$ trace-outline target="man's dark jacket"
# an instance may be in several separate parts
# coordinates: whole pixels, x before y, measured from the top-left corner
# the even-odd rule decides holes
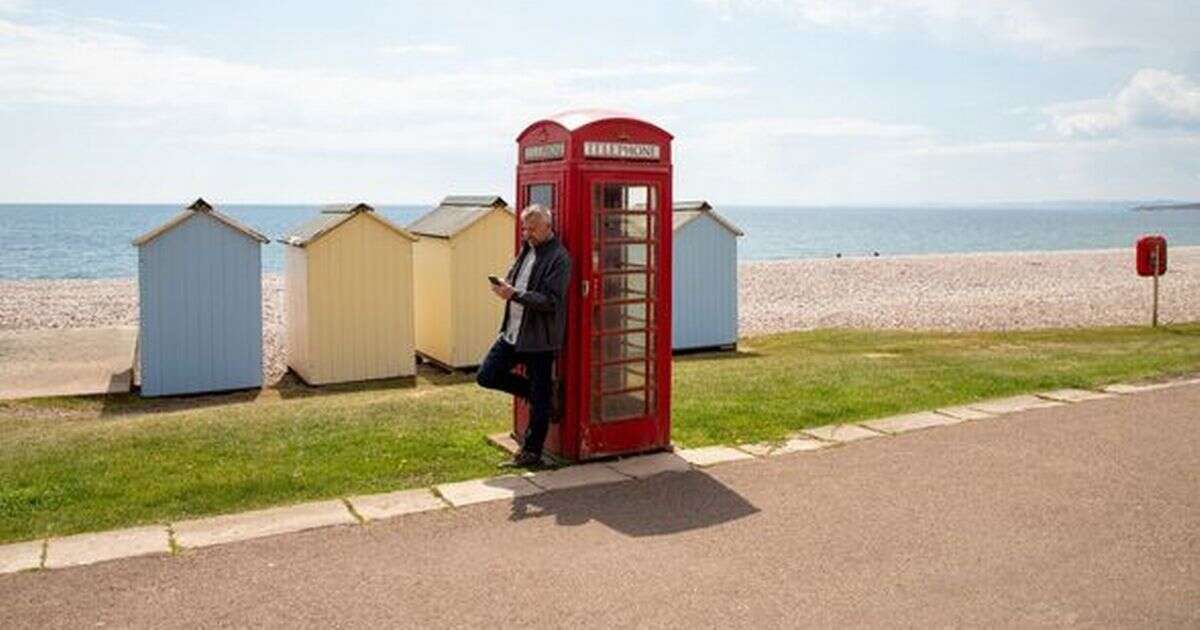
[[[555,351],[562,348],[565,333],[567,313],[566,299],[571,272],[571,263],[569,255],[558,239],[553,237],[532,249],[536,254],[526,290],[516,294],[510,299],[524,307],[520,329],[515,349],[519,352],[536,352]],[[514,285],[521,266],[531,249],[526,241],[506,276],[507,283]],[[506,308],[500,331],[506,330],[510,310]]]

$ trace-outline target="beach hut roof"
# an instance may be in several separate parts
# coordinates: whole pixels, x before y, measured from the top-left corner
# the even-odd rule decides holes
[[[407,229],[416,235],[442,238],[451,238],[465,230],[493,211],[512,212],[500,196],[449,196],[444,198],[440,205],[410,224]]]
[[[497,195],[450,195],[445,197],[439,205],[444,206],[493,207],[507,207],[507,204],[503,198]]]
[[[681,201],[673,204],[673,230],[676,231],[701,215],[707,215],[736,236],[744,236],[744,232],[731,222],[716,212],[707,201],[698,200],[696,201]]]
[[[364,203],[324,205],[319,215],[302,224],[285,234],[278,242],[298,247],[304,247],[332,231],[345,222],[359,214],[364,214],[405,238],[415,242],[416,238],[407,231],[375,213],[373,207]]]
[[[163,224],[136,238],[132,241],[132,245],[140,247],[150,242],[198,214],[205,214],[235,230],[261,243],[270,242],[267,237],[236,220],[213,209],[213,206],[201,198],[197,198],[192,204]]]

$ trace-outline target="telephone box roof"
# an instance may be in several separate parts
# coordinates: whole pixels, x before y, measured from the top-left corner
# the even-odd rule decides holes
[[[671,134],[654,124],[626,113],[614,110],[598,109],[577,109],[565,111],[535,122],[528,126],[518,135],[518,139],[522,138],[530,131],[538,126],[548,122],[556,125],[572,133],[587,126],[601,121],[616,120],[630,121],[653,128],[670,138],[674,138]]]

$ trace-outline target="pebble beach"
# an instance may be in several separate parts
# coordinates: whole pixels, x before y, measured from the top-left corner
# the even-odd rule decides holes
[[[1151,280],[1134,275],[1131,250],[965,254],[747,262],[739,264],[739,328],[742,335],[836,327],[885,329],[974,331],[1135,324],[1149,323],[1151,300]],[[0,280],[0,330],[83,328],[138,324],[136,278],[90,280]],[[1160,321],[1164,323],[1200,321],[1200,247],[1176,247],[1169,251],[1170,271],[1161,279]],[[267,382],[273,382],[285,372],[283,280],[279,274],[263,275],[264,369]]]

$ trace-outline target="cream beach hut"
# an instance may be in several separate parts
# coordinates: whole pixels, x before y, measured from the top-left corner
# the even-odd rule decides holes
[[[214,209],[204,199],[199,199],[162,225],[132,241],[138,249],[139,320],[137,366],[143,396],[158,396],[256,388],[263,384],[261,246],[268,238]]]
[[[416,350],[420,356],[444,367],[457,369],[477,366],[496,338],[503,313],[504,303],[491,294],[487,275],[503,276],[514,252],[515,222],[513,213],[500,196],[447,196],[437,207],[408,226],[408,230],[420,238],[414,245],[416,329]]]
[[[305,382],[315,385],[414,375],[415,371],[413,300],[413,235],[377,214],[371,206],[362,203],[325,207],[320,215],[288,233],[279,241],[285,244],[285,290],[287,329],[287,366]]]
[[[672,315],[672,346],[674,350],[689,350],[705,348],[736,347],[738,324],[737,239],[744,234],[739,228],[717,213],[707,201],[681,201],[674,204],[673,222]]]

